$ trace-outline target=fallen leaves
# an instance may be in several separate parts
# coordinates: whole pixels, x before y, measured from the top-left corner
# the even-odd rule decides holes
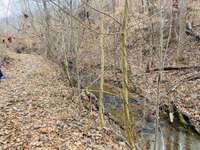
[[[40,56],[28,54],[16,54],[11,52],[10,57],[15,60],[15,63],[9,66],[6,71],[6,75],[8,79],[0,83],[0,108],[1,106],[0,115],[0,149],[20,149],[27,150],[31,149],[50,150],[64,150],[68,149],[72,150],[93,149],[127,149],[126,144],[118,144],[117,137],[113,132],[102,131],[98,130],[98,113],[96,112],[90,113],[81,105],[77,95],[74,94],[74,89],[68,88],[60,79],[60,72],[57,66],[44,59]]]

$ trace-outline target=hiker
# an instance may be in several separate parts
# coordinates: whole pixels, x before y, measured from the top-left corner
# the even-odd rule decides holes
[[[0,80],[6,79],[5,78],[5,77],[2,72],[0,68]]]

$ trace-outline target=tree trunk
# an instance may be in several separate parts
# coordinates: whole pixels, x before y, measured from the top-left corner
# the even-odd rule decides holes
[[[178,45],[176,57],[177,61],[175,62],[179,63],[179,61],[183,56],[181,54],[181,45],[183,44],[185,37],[185,33],[186,17],[187,7],[186,7],[187,5],[186,0],[180,0],[179,9],[180,14],[179,15],[179,32]]]
[[[46,56],[49,57],[51,56],[51,46],[50,42],[51,44],[50,37],[50,15],[47,7],[47,3],[46,0],[41,1],[43,2],[43,4],[45,15],[45,37],[47,49],[46,52]]]
[[[159,64],[159,70],[158,77],[157,90],[156,107],[156,123],[155,140],[155,148],[153,149],[158,150],[159,150],[159,139],[160,141],[159,137],[160,133],[159,135],[159,116],[160,110],[159,112],[160,98],[160,85],[162,78],[163,62],[163,35],[164,25],[163,8],[163,0],[160,0],[160,5],[161,9],[160,14],[160,42],[159,55],[160,59]]]
[[[137,149],[135,147],[134,139],[135,141],[135,135],[131,126],[130,115],[129,117],[128,98],[128,68],[127,59],[126,44],[127,32],[128,14],[128,0],[125,0],[124,11],[123,18],[123,22],[121,34],[121,41],[120,39],[121,47],[121,58],[122,76],[123,80],[122,85],[122,95],[124,110],[124,122],[127,135],[127,137],[128,141],[131,146],[131,147],[133,150]]]
[[[99,115],[100,123],[100,127],[103,128],[105,127],[104,114],[103,96],[104,86],[104,37],[103,32],[104,34],[104,17],[102,13],[101,15],[101,23],[100,27],[101,29],[100,40],[101,56],[101,72],[100,87],[99,103]],[[103,0],[102,0],[101,4],[101,8],[103,11]]]

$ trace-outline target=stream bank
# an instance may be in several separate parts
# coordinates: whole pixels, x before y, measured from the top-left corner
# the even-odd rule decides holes
[[[177,112],[174,112],[174,122],[171,124],[168,115],[168,104],[165,110],[161,104],[160,108],[161,109],[160,120],[160,142],[159,140],[160,150],[170,149],[173,150],[179,149],[184,150],[197,150],[200,146],[200,137],[192,127],[188,120],[185,125],[181,124],[180,117]],[[149,99],[135,93],[129,93],[129,107],[131,119],[133,124],[132,125],[135,130],[137,134],[137,143],[139,143],[140,147],[144,147],[144,149],[148,149],[153,150],[155,141],[154,142],[155,130],[155,110],[154,105]],[[105,110],[106,114],[111,114],[112,118],[121,128],[121,132],[125,135],[123,128],[123,104],[120,98],[120,88],[111,85],[105,82],[104,89],[104,102]],[[87,76],[82,76],[84,80],[80,83],[84,83],[84,86],[88,88],[88,90],[96,95],[95,104],[97,107],[98,103],[99,82],[98,81],[91,85],[90,86],[91,81],[94,81],[97,77],[87,78]]]

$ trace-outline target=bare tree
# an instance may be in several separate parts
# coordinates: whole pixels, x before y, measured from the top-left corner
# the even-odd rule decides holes
[[[187,5],[187,0],[180,0],[179,7],[179,29],[178,44],[177,52],[176,57],[178,63],[182,58],[183,57],[181,51],[180,53],[181,45],[182,45],[185,38],[185,31],[186,21]]]
[[[102,34],[100,34],[100,40],[101,56],[101,75],[100,88],[99,103],[99,112],[100,124],[101,128],[104,128],[105,127],[104,114],[104,108],[103,99],[104,83],[104,56],[105,58],[104,53],[104,35]],[[101,14],[101,20],[100,27],[101,33],[104,33],[104,16],[105,15]],[[101,3],[101,8],[103,11],[104,4],[104,0],[102,0]]]
[[[127,59],[126,44],[127,32],[128,14],[128,0],[125,0],[124,7],[123,21],[121,35],[120,44],[121,42],[121,58],[122,76],[122,95],[124,110],[124,122],[127,135],[127,139],[129,143],[130,144],[132,149],[134,150],[136,149],[134,141],[135,139],[135,134],[132,129],[131,124],[129,113],[129,109],[128,94],[128,68]]]
[[[45,16],[45,37],[47,49],[46,50],[46,55],[47,57],[51,57],[52,53],[51,50],[52,52],[51,47],[50,32],[50,16],[49,11],[47,5],[47,1],[46,0],[42,0],[44,10]]]
[[[159,108],[161,99],[160,96],[160,84],[162,80],[162,76],[163,64],[163,49],[164,51],[163,44],[163,37],[164,25],[163,6],[164,8],[163,4],[163,0],[160,0],[160,5],[161,9],[160,14],[160,41],[159,56],[160,60],[159,58],[159,69],[157,85],[157,90],[156,107],[156,122],[155,139],[155,148],[153,149],[158,150],[159,150],[159,127],[160,129],[159,122],[159,116],[160,118],[159,112],[160,114]]]

